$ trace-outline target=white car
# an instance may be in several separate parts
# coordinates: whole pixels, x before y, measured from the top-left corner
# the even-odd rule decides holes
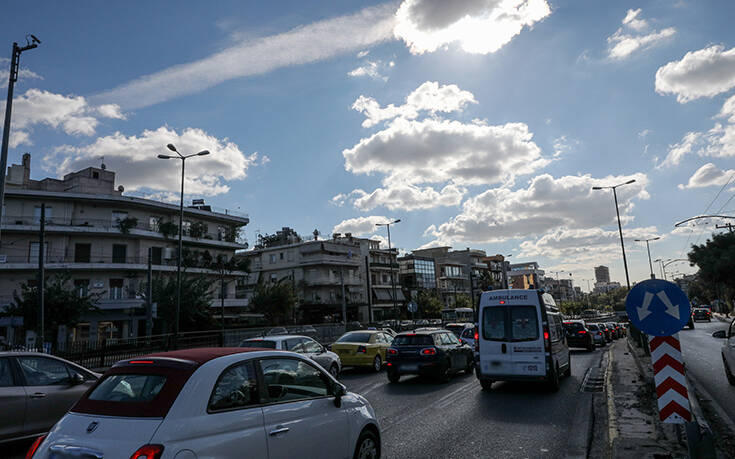
[[[277,459],[297,456],[305,458],[379,458],[381,449],[379,424],[370,403],[360,395],[352,393],[311,360],[292,352],[234,348],[200,348],[154,354],[118,362],[72,408],[49,432],[34,443],[27,457],[42,459],[77,457],[116,459],[144,458],[149,459],[241,458],[246,457]]]
[[[722,355],[724,370],[729,383],[735,386],[735,319],[730,324],[728,330],[721,330],[713,333],[712,336],[716,338],[724,338],[725,340],[722,349]]]
[[[337,354],[327,350],[320,344],[313,339],[307,336],[293,335],[281,335],[259,338],[253,338],[244,340],[240,343],[240,347],[252,348],[255,347],[290,351],[302,354],[310,358],[321,365],[325,369],[336,379],[337,379],[342,368],[341,360]]]

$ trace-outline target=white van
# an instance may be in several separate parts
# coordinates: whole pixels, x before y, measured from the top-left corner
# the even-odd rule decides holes
[[[488,391],[494,381],[546,381],[552,390],[558,390],[560,377],[571,375],[570,353],[562,323],[562,318],[552,296],[540,290],[514,290],[498,290],[483,292],[480,299],[478,321],[478,338],[475,345],[479,358],[476,374],[483,388]]]

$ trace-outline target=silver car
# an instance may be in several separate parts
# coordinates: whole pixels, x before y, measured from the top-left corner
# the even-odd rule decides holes
[[[342,368],[341,360],[337,354],[327,350],[320,344],[313,339],[307,336],[295,335],[281,335],[247,339],[240,343],[240,347],[246,347],[251,348],[256,347],[296,352],[304,355],[316,362],[331,374],[336,380]]]
[[[0,418],[0,443],[35,436],[47,432],[98,379],[100,375],[73,363],[60,358],[45,354],[33,352],[0,352],[0,404],[2,411]]]

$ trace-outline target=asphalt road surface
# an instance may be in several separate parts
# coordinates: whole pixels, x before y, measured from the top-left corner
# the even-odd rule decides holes
[[[714,319],[710,322],[696,322],[694,330],[684,329],[679,333],[683,356],[688,374],[694,377],[699,384],[703,386],[710,396],[729,417],[731,421],[735,423],[735,386],[730,385],[725,376],[721,353],[722,346],[725,340],[711,337],[713,332],[727,329],[727,323]]]
[[[581,384],[587,369],[600,363],[602,348],[591,352],[572,349],[572,377],[562,380],[560,391],[556,393],[549,392],[543,385],[532,383],[495,383],[491,392],[484,392],[474,375],[458,374],[445,384],[433,380],[403,376],[398,384],[390,384],[384,371],[378,373],[347,368],[339,377],[351,391],[364,395],[374,407],[382,428],[383,458],[457,458],[480,457],[535,458],[562,458],[566,456],[568,443],[573,436],[583,434],[572,430]],[[3,446],[2,457],[23,458],[32,441],[25,441]]]

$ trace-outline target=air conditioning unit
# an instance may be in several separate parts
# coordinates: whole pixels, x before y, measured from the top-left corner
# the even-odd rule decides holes
[[[0,263],[6,263],[7,261],[7,255],[3,254],[0,254]]]
[[[163,253],[163,258],[167,260],[171,260],[175,258],[175,250],[172,248],[164,248]]]

